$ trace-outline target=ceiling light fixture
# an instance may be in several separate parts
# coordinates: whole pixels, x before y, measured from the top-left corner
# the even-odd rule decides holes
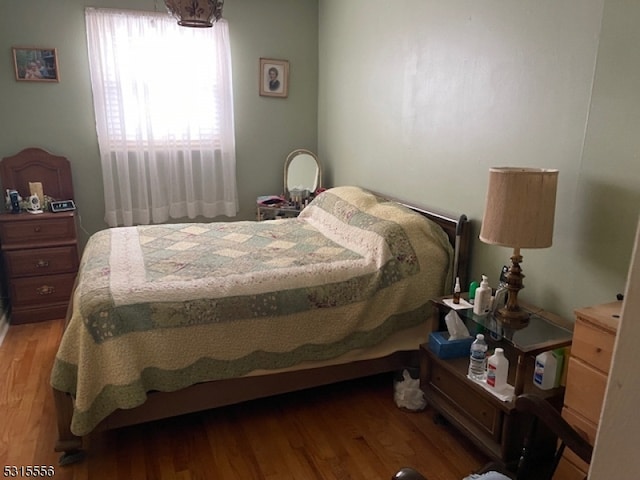
[[[212,27],[214,23],[222,18],[222,13],[224,0],[165,0],[165,4],[172,15],[176,17],[180,26],[201,28]]]

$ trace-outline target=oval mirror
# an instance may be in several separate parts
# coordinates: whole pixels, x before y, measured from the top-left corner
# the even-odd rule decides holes
[[[285,198],[291,200],[291,191],[297,191],[301,192],[302,198],[307,198],[315,192],[319,188],[321,188],[321,168],[320,163],[316,155],[309,150],[301,149],[297,149],[290,153],[286,159],[284,169],[284,190]]]

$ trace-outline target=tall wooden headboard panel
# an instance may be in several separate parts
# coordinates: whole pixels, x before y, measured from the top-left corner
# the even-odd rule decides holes
[[[32,147],[23,150],[15,155],[3,158],[0,164],[0,173],[2,182],[3,192],[7,189],[15,189],[23,197],[30,196],[29,182],[42,182],[44,194],[56,200],[74,200],[74,194],[70,163],[67,158],[51,154],[43,149]]]

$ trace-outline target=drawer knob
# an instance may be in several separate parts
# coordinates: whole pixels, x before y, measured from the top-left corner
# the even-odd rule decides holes
[[[44,259],[40,259],[36,261],[35,266],[37,268],[45,268],[49,267],[49,261],[48,261]]]
[[[34,226],[33,231],[37,233],[41,231],[41,227],[39,225],[35,225],[37,226]]]
[[[36,289],[38,294],[41,295],[49,295],[55,293],[55,286],[43,285]]]

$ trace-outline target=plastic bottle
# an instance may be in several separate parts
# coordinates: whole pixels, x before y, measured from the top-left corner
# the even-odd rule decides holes
[[[557,386],[559,382],[558,361],[556,357],[552,351],[547,351],[536,356],[534,370],[533,383],[539,388],[545,390],[551,389]]]
[[[509,363],[508,359],[504,356],[504,350],[501,348],[496,348],[494,354],[487,359],[487,371],[486,382],[488,386],[498,391],[502,390],[506,387],[508,374]]]
[[[460,298],[461,290],[459,277],[456,277],[456,280],[453,293],[453,303],[455,304],[459,304],[460,302]]]
[[[474,314],[479,315],[486,315],[490,311],[491,303],[492,290],[488,282],[488,278],[486,275],[482,275],[482,281],[480,285],[476,290],[475,296],[475,300],[473,310]]]
[[[469,297],[469,303],[474,304],[476,291],[479,286],[478,282],[474,280],[470,283],[469,290],[468,299]]]
[[[470,348],[470,360],[468,374],[471,379],[484,381],[486,376],[486,354],[488,347],[483,334],[477,334],[475,339]]]

